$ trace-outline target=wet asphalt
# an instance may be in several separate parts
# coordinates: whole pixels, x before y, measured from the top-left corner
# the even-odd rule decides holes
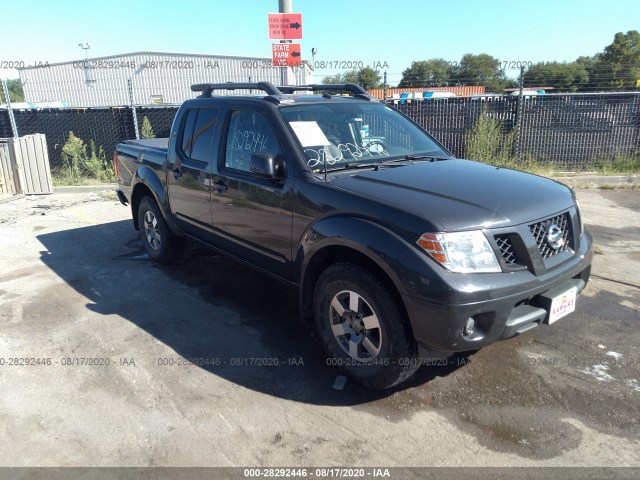
[[[421,370],[408,382],[387,392],[370,392],[349,381],[342,391],[331,388],[338,372],[328,365],[312,329],[299,323],[296,292],[191,241],[183,262],[170,267],[150,263],[124,209],[107,195],[85,194],[20,199],[0,207],[3,235],[0,239],[0,310],[3,328],[0,334],[0,378],[5,394],[0,400],[0,461],[4,465],[345,465],[427,465],[640,466],[640,190],[579,190],[584,221],[598,246],[592,278],[573,315],[513,339],[437,361]],[[51,365],[6,365],[9,358],[50,358]],[[78,365],[81,358],[109,359],[110,365]],[[73,450],[51,448],[51,438],[73,445]]]

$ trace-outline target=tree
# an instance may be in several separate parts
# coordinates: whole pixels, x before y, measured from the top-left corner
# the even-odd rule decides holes
[[[375,70],[370,67],[364,67],[357,72],[357,83],[367,90],[375,88],[379,88],[382,86],[381,81],[381,77],[379,71]]]
[[[620,90],[631,90],[638,89],[636,81],[640,80],[640,33],[634,29],[625,33],[619,32],[615,34],[613,42],[605,48],[603,53],[596,56],[596,63],[593,68],[594,76],[594,82],[597,87]]]
[[[381,84],[380,83],[381,77],[378,71],[373,69],[370,67],[365,67],[359,70],[353,70],[342,73],[340,73],[330,76],[325,76],[322,80],[322,84],[339,84],[354,83],[362,86],[366,89],[375,88],[379,88]]]
[[[338,73],[338,74],[323,77],[321,81],[322,84],[340,84],[344,83],[344,78],[343,74]]]
[[[640,32],[632,30],[625,33],[619,32],[615,34],[613,43],[606,47],[602,56],[602,60],[608,63],[635,64],[640,64]]]
[[[22,84],[20,79],[9,79],[6,81],[9,92],[9,98],[11,102],[24,102],[24,96]],[[4,88],[3,87],[0,95],[0,103],[6,103]]]
[[[484,86],[490,91],[498,92],[504,90],[507,80],[504,72],[501,68],[501,65],[499,60],[487,54],[481,54],[477,55],[471,54],[465,54],[462,58],[459,65],[455,70],[455,78],[460,85],[471,85]]]
[[[142,127],[141,131],[141,135],[143,139],[148,139],[155,138],[155,135],[151,124],[147,116],[144,116],[143,119]]]
[[[357,74],[358,74],[357,70],[348,71],[343,73],[339,73],[331,76],[325,76],[322,80],[322,84],[338,84],[353,83],[357,83]]]
[[[416,87],[439,86],[445,86],[450,84],[453,74],[452,63],[440,58],[412,62],[411,66],[403,71],[401,80],[398,87]]]
[[[587,86],[589,81],[589,72],[585,63],[580,63],[577,61],[569,63],[563,62],[540,62],[533,65],[525,72],[524,79],[524,83],[526,87],[545,86],[552,86],[556,91],[563,92],[574,92]]]

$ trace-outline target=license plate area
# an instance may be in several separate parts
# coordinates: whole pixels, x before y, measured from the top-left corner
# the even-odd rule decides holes
[[[577,298],[585,286],[585,282],[580,279],[571,279],[545,292],[540,294],[532,299],[531,305],[545,309],[548,314],[542,323],[551,324],[575,311]]]
[[[575,311],[577,296],[577,287],[575,286],[557,295],[552,297],[546,324],[551,324],[571,313]]]

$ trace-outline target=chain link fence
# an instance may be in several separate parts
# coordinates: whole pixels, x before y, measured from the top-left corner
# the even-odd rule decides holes
[[[404,113],[432,134],[458,157],[476,159],[491,162],[492,155],[500,154],[515,164],[536,162],[552,168],[573,171],[593,170],[603,164],[622,158],[638,159],[640,155],[640,93],[596,93],[590,94],[552,94],[533,96],[511,96],[505,95],[434,99],[386,99],[387,103]],[[92,140],[97,148],[103,147],[108,156],[118,142],[136,138],[135,112],[139,137],[146,116],[156,137],[168,137],[178,105],[163,106],[121,106],[98,108],[17,108],[12,110],[19,135],[42,133],[46,135],[51,165],[53,172],[63,165],[61,153],[71,131],[88,145]],[[0,139],[14,135],[8,110],[0,108]]]
[[[490,144],[494,139],[498,145],[509,148],[512,162],[540,163],[555,168],[580,171],[588,170],[621,157],[639,158],[640,154],[640,93],[606,93],[602,94],[556,94],[525,97],[513,96],[490,97],[486,99],[456,98],[437,100],[405,101],[391,100],[386,101],[422,126],[457,156],[475,159],[469,148],[472,135],[483,134],[476,129],[482,117],[492,119],[498,127],[498,139],[484,138]]]

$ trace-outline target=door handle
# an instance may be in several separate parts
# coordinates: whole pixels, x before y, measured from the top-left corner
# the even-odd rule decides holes
[[[227,185],[225,184],[223,180],[219,180],[219,181],[215,183],[218,193],[223,193],[227,191],[228,189]]]
[[[175,180],[178,180],[182,175],[181,170],[178,168],[177,168],[172,171]]]

